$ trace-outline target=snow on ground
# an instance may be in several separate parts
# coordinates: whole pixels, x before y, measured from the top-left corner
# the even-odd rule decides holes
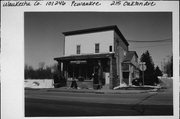
[[[54,83],[53,79],[26,79],[24,83],[25,83],[25,88],[54,88],[53,83],[54,85]]]
[[[173,88],[173,78],[171,77],[161,77],[163,78],[159,78],[160,82],[160,86],[162,87],[169,88]]]

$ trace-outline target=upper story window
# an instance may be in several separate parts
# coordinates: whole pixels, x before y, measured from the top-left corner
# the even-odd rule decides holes
[[[81,49],[80,45],[77,45],[76,53],[79,54],[80,54],[80,47]]]
[[[109,48],[109,52],[112,52],[112,45],[110,45]]]
[[[96,43],[95,46],[95,53],[99,53],[99,43]]]

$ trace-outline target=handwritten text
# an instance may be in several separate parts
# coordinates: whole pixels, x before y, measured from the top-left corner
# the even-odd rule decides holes
[[[98,1],[85,0],[87,1],[83,0],[85,1],[77,0],[79,1],[71,0],[73,1],[63,0],[47,1],[42,1],[38,0],[40,1],[10,1],[2,2],[2,6],[5,7],[13,7],[30,6],[37,6],[35,7],[40,6],[68,6],[73,7],[90,6],[94,6],[92,7],[100,6],[104,6],[102,5],[108,6],[108,5],[112,7],[112,6],[127,7],[135,6],[142,7],[151,6],[151,7],[156,5],[156,2],[152,1],[124,1],[120,0],[106,1],[100,1],[96,0]]]

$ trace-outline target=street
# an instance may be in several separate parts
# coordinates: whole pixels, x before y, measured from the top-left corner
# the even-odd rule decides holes
[[[172,90],[163,89],[158,92],[141,93],[127,94],[105,94],[83,93],[61,92],[56,92],[45,90],[25,90],[25,116],[28,117],[40,117],[38,116],[46,117],[51,116],[49,117],[66,116],[128,116],[153,115],[157,116],[158,115],[173,115],[173,97]]]

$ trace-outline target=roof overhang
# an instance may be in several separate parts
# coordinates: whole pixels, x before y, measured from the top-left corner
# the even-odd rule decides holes
[[[64,61],[80,60],[95,59],[110,58],[110,57],[115,55],[113,54],[115,53],[106,53],[104,54],[92,54],[80,55],[76,55],[66,56],[54,58],[54,60],[63,62]]]

